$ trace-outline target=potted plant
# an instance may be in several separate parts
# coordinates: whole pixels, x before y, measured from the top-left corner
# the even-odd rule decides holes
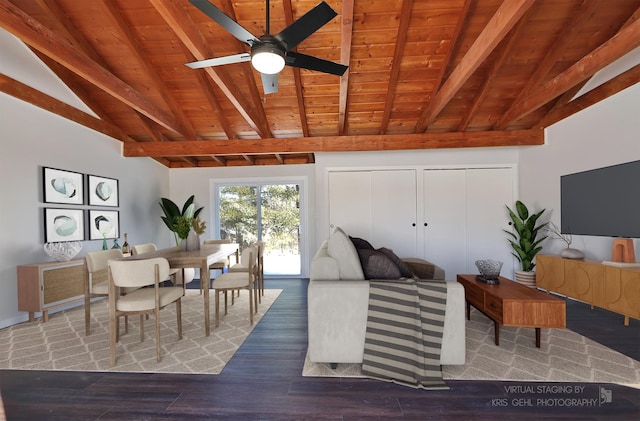
[[[513,249],[512,254],[517,258],[521,265],[521,271],[516,271],[515,276],[517,281],[531,287],[535,287],[535,272],[533,271],[535,264],[533,261],[535,257],[542,249],[540,244],[547,236],[538,237],[539,233],[548,223],[537,224],[540,217],[545,211],[545,209],[531,215],[525,204],[518,200],[515,204],[516,213],[507,205],[507,209],[516,232],[504,230],[510,237],[509,241]]]
[[[160,205],[165,215],[161,217],[165,224],[174,234],[177,246],[181,246],[182,241],[187,238],[192,227],[193,220],[197,218],[200,213],[203,209],[203,206],[195,210],[194,195],[192,195],[186,201],[181,210],[174,202],[166,198],[161,198]]]

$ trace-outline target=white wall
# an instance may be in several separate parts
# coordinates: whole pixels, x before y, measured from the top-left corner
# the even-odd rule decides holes
[[[636,160],[640,160],[640,83],[547,128],[545,145],[541,147],[522,147],[520,155],[520,196],[525,202],[533,204],[535,208],[546,208],[555,224],[560,226],[560,176],[573,173]],[[612,238],[589,236],[573,236],[572,247],[583,250],[588,258],[603,260],[611,260]],[[558,253],[565,245],[561,240],[545,240],[543,253]],[[636,238],[635,244],[637,262],[640,246]]]
[[[27,313],[17,311],[17,265],[53,261],[44,252],[43,210],[45,206],[58,207],[62,205],[44,205],[42,197],[42,167],[44,166],[119,179],[120,192],[120,233],[128,232],[131,244],[150,241],[169,246],[168,236],[159,230],[160,216],[159,198],[169,194],[169,170],[155,161],[145,158],[122,158],[120,142],[4,94],[0,94],[0,200],[0,282],[3,292],[0,296],[0,328],[27,320]],[[0,72],[42,90],[63,101],[85,111],[86,107],[49,71],[37,59],[26,47],[4,31],[0,30]],[[101,241],[85,241],[79,257],[83,257],[86,252],[101,249]],[[89,209],[86,205],[75,208]]]

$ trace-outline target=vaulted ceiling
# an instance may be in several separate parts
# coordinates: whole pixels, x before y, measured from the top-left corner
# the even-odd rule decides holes
[[[342,77],[288,66],[279,74],[279,92],[264,96],[259,73],[246,62],[195,70],[185,67],[186,62],[246,52],[250,49],[186,0],[0,0],[0,26],[24,41],[96,115],[86,114],[0,73],[0,91],[36,105],[124,142],[124,156],[149,156],[170,167],[198,167],[313,163],[315,151],[362,151],[532,145],[543,144],[543,128],[640,81],[639,64],[581,96],[576,95],[593,74],[640,46],[640,0],[326,0],[338,15],[296,47],[299,52],[350,66]],[[256,37],[265,33],[265,0],[209,0]],[[274,0],[270,2],[270,31],[275,34],[315,7],[319,0]]]

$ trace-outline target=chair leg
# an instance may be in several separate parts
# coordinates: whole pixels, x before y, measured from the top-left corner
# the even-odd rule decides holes
[[[161,362],[160,347],[160,327],[159,314],[159,310],[157,307],[155,310],[155,324],[156,344],[157,358],[157,362]]]
[[[116,352],[115,348],[118,332],[117,334],[118,324],[118,317],[110,315],[109,320],[109,332],[110,354],[110,362],[111,366],[114,366],[116,361]]]
[[[140,317],[140,342],[144,342],[144,315],[141,314]]]
[[[254,313],[253,304],[253,289],[251,285],[250,285],[248,289],[249,291],[249,307],[250,321],[250,325],[253,325],[253,311]]]
[[[179,340],[183,339],[182,338],[182,328],[181,309],[181,298],[176,301],[176,303],[177,323]]]
[[[215,327],[218,327],[219,325],[219,290],[217,289],[214,290],[215,300]]]
[[[227,314],[228,308],[228,300],[227,295],[228,297],[227,290],[225,290],[224,293],[224,313],[225,317]],[[233,295],[233,291],[231,291],[232,293],[232,297]],[[232,301],[233,303],[233,300]]]
[[[255,313],[257,313],[258,309],[258,303],[260,294],[258,285],[255,281],[250,287],[253,291],[254,309]]]
[[[91,304],[89,293],[85,293],[84,305],[85,315],[85,334],[86,336],[90,336],[90,302]]]

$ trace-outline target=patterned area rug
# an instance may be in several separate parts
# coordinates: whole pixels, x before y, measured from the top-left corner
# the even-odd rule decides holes
[[[50,370],[124,372],[181,373],[219,374],[226,364],[280,294],[281,290],[266,289],[254,318],[254,326],[249,325],[248,294],[245,290],[235,300],[235,305],[229,305],[228,315],[224,316],[222,308],[220,327],[214,328],[214,297],[211,293],[211,334],[207,338],[204,332],[203,299],[198,290],[188,290],[182,300],[183,339],[178,341],[175,310],[175,305],[170,305],[161,311],[161,362],[156,362],[155,339],[155,322],[152,316],[144,322],[145,340],[140,343],[139,316],[129,317],[129,333],[123,334],[125,321],[121,321],[121,338],[116,347],[117,359],[115,367],[110,367],[109,354],[108,312],[106,299],[91,304],[91,336],[85,336],[84,310],[82,306],[50,315],[48,322],[27,322],[0,330],[0,369]]]
[[[500,327],[500,347],[494,344],[493,322],[472,307],[471,320],[466,322],[466,364],[459,366],[450,365],[442,366],[444,380],[487,380],[614,383],[640,388],[640,362],[593,341],[568,329],[542,329],[541,340],[541,348],[535,348],[535,330],[531,328],[520,328]],[[332,370],[328,364],[313,363],[306,358],[302,376],[364,377],[360,371],[361,364],[339,364],[336,370]]]

